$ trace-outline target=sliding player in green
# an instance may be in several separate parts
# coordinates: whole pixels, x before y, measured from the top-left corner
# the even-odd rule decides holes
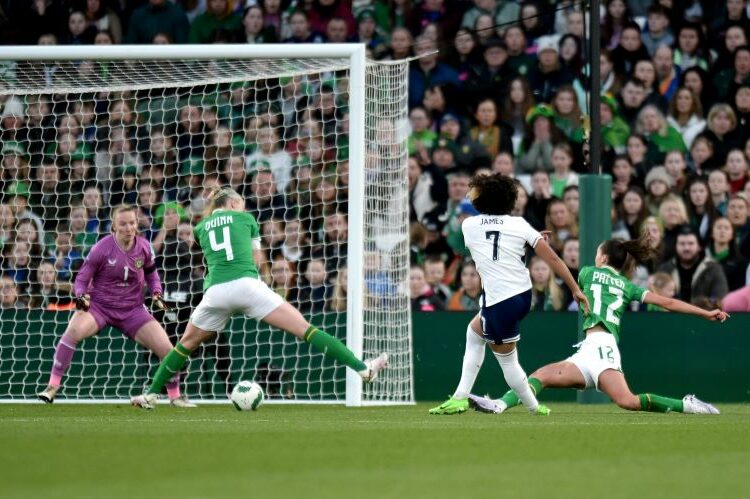
[[[681,400],[648,393],[636,395],[632,393],[623,374],[618,346],[621,318],[631,302],[636,301],[659,306],[670,311],[696,315],[712,321],[724,322],[730,315],[718,309],[707,311],[679,300],[664,297],[637,286],[626,278],[636,262],[651,260],[655,256],[647,243],[647,239],[633,241],[609,240],[599,245],[594,266],[583,267],[579,274],[579,283],[592,306],[590,314],[585,317],[583,325],[587,337],[579,345],[577,352],[566,360],[547,365],[539,369],[529,377],[529,385],[537,396],[545,388],[594,388],[606,394],[621,408],[634,411],[695,413],[702,414],[720,414],[715,407],[698,399],[693,395],[687,395]],[[469,395],[470,403],[474,408],[483,412],[500,413],[519,404],[519,398],[512,390],[498,400]]]
[[[386,353],[365,362],[361,361],[339,340],[308,323],[297,309],[285,301],[260,280],[256,264],[255,252],[261,252],[259,227],[255,218],[245,211],[245,200],[232,189],[217,189],[211,194],[206,216],[194,229],[195,236],[203,252],[209,271],[204,281],[204,296],[192,314],[185,332],[176,346],[162,361],[146,394],[133,397],[131,403],[142,408],[153,409],[164,384],[181,370],[192,352],[200,345],[221,332],[232,315],[241,313],[289,333],[309,343],[329,357],[355,370],[366,383],[374,380],[379,371],[388,366]]]

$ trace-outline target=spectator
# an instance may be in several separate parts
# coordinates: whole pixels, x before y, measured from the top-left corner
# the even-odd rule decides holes
[[[663,260],[662,256],[664,251],[663,244],[664,229],[659,219],[654,216],[648,216],[644,221],[641,228],[640,235],[648,234],[649,245],[659,257],[658,261],[651,262],[647,263],[648,271],[652,273],[656,270],[657,265]]]
[[[687,211],[681,198],[674,194],[670,193],[661,201],[658,212],[659,218],[664,229],[663,244],[664,250],[662,254],[664,259],[668,259],[674,257],[674,250],[677,236],[683,228],[688,222]]]
[[[285,225],[283,219],[270,219],[261,225],[261,234],[264,246],[270,250],[271,255],[277,254],[281,248],[285,239]]]
[[[737,119],[734,111],[728,104],[720,103],[713,106],[708,113],[706,129],[699,135],[707,138],[712,144],[714,162],[718,165],[725,165],[728,152],[734,148],[739,148],[742,146],[740,133],[737,129]]]
[[[410,289],[411,307],[413,311],[430,312],[438,311],[444,309],[442,302],[435,296],[433,291],[426,280],[424,270],[419,265],[412,265],[410,272]]]
[[[34,221],[40,242],[46,240],[43,221],[38,215],[29,209],[28,204],[30,193],[29,185],[25,182],[21,181],[12,182],[6,189],[5,194],[5,199],[11,209],[14,218],[18,221],[25,219],[29,219]]]
[[[346,39],[356,34],[355,20],[352,14],[352,8],[351,3],[343,0],[314,0],[306,11],[308,17],[311,30],[321,33],[325,32],[328,25],[331,19],[339,19],[345,22],[345,27]],[[374,22],[375,10],[371,8],[365,8],[360,13],[357,19],[366,11]]]
[[[651,169],[645,179],[646,197],[646,204],[649,212],[652,216],[658,214],[660,203],[668,196],[673,185],[673,179],[662,165]]]
[[[509,93],[508,97],[504,102],[502,118],[514,128],[513,138],[514,150],[517,150],[519,145],[524,138],[526,129],[526,117],[535,104],[533,96],[527,80],[523,77],[515,77],[511,82],[509,86]]]
[[[148,0],[148,3],[136,9],[131,16],[125,43],[146,44],[152,43],[157,34],[162,33],[166,35],[175,43],[182,44],[187,43],[190,29],[187,17],[181,8],[167,0]]]
[[[666,153],[664,160],[664,165],[667,172],[673,179],[673,184],[672,191],[677,194],[683,195],[688,179],[686,173],[687,164],[683,153],[677,150],[673,150]]]
[[[475,311],[480,310],[481,306],[480,302],[482,294],[482,283],[473,260],[465,260],[461,266],[459,279],[460,285],[459,289],[451,296],[447,306],[447,310],[454,311]]]
[[[284,43],[323,43],[324,41],[323,35],[311,29],[306,12],[301,10],[296,10],[290,15],[289,24],[291,28],[291,35],[283,40]]]
[[[671,47],[664,45],[659,45],[656,50],[653,58],[653,62],[656,72],[656,79],[657,91],[662,97],[668,101],[672,99],[679,85],[679,74],[674,64],[674,54]]]
[[[660,271],[670,274],[676,285],[678,298],[705,308],[721,301],[728,292],[728,286],[726,278],[720,265],[704,252],[697,235],[689,227],[685,227],[678,234],[676,240],[676,255],[659,267]]]
[[[38,258],[32,259],[31,253],[32,249],[32,244],[26,241],[20,240],[16,240],[14,243],[4,246],[2,258],[2,274],[11,278],[15,281],[18,286],[19,293],[23,294],[27,294],[29,287],[33,268],[36,266]]]
[[[536,230],[542,230],[545,226],[545,218],[548,210],[548,206],[552,200],[551,185],[549,174],[544,170],[537,170],[533,172],[531,181],[532,185],[532,192],[528,201],[524,217]]]
[[[561,254],[561,258],[570,271],[577,280],[580,266],[579,240],[575,237],[570,237],[565,240]],[[568,302],[572,301],[572,297],[569,297]]]
[[[325,307],[327,301],[330,297],[332,289],[328,281],[325,260],[318,258],[312,258],[305,267],[303,284],[300,287],[299,300],[303,313],[312,314],[322,313]]]
[[[622,155],[616,157],[612,166],[612,197],[615,203],[619,203],[625,192],[632,186],[637,184],[635,176],[635,171],[627,156]]]
[[[696,66],[705,71],[709,69],[709,65],[710,55],[707,50],[707,44],[702,25],[698,23],[689,21],[684,23],[678,28],[677,41],[674,56],[674,62],[676,67],[682,72]]]
[[[601,96],[600,109],[601,130],[604,153],[609,155],[616,154],[623,154],[626,150],[627,142],[630,135],[630,128],[624,120],[618,115],[618,106],[617,101],[610,95],[606,94]]]
[[[610,0],[606,2],[605,13],[602,20],[601,32],[602,36],[602,47],[610,50],[615,48],[618,44],[624,27],[631,17],[628,7],[624,0]]]
[[[304,221],[300,219],[289,219],[284,226],[284,238],[281,247],[281,252],[286,260],[298,265],[299,262],[309,260],[310,256],[310,247],[309,234]]]
[[[643,190],[636,186],[631,186],[625,191],[621,201],[616,207],[618,214],[618,223],[614,226],[612,231],[626,229],[630,240],[639,239],[642,226],[648,215]]]
[[[645,104],[647,95],[645,86],[643,82],[636,78],[630,78],[625,83],[621,90],[618,103],[619,105],[619,114],[625,121],[632,130],[635,127],[636,121],[640,112]]]
[[[0,203],[0,253],[6,244],[12,243],[12,242],[15,237],[15,231],[16,219],[11,206],[5,203]]]
[[[718,168],[719,167],[716,163],[713,157],[713,143],[705,136],[700,135],[695,138],[690,149],[689,164],[692,170],[699,175],[705,175]]]
[[[725,312],[750,312],[750,284],[727,294],[722,301],[722,307]]]
[[[441,140],[446,140],[453,150],[457,167],[462,170],[469,172],[474,172],[478,168],[484,167],[491,163],[490,157],[485,147],[479,142],[471,138],[470,134],[463,133],[460,119],[455,114],[449,113],[445,113],[440,120],[440,134]]]
[[[111,44],[121,44],[123,37],[123,28],[119,17],[115,11],[108,6],[106,0],[87,0],[85,12],[86,21],[98,31],[107,33],[111,38]]]
[[[727,214],[727,210],[729,198],[729,180],[725,171],[721,170],[713,170],[708,177],[708,183],[712,201],[715,207],[717,212],[723,216]]]
[[[562,68],[576,79],[580,79],[583,75],[583,68],[584,64],[583,57],[583,51],[581,39],[577,35],[565,34],[560,39],[558,43],[559,47],[560,63]]]
[[[263,8],[257,4],[247,8],[242,19],[242,24],[244,36],[240,36],[240,41],[248,43],[274,43],[278,42],[277,33],[273,26],[264,25],[264,13]],[[344,26],[344,32],[347,30]]]
[[[525,136],[521,144],[522,155],[519,161],[520,168],[525,172],[530,172],[538,169],[542,169],[548,172],[552,170],[551,158],[553,145],[561,140],[561,133],[553,123],[554,113],[551,107],[545,104],[541,104],[534,107],[526,117],[527,129]]]
[[[296,307],[299,303],[298,295],[299,291],[297,284],[297,275],[292,263],[284,259],[282,255],[278,255],[271,261],[271,277],[272,281],[270,287],[278,294],[288,302],[294,303]]]
[[[714,82],[718,98],[723,101],[733,101],[738,88],[743,85],[750,84],[750,47],[743,45],[734,50],[733,57],[733,63],[731,68],[720,71],[715,77]]]
[[[725,169],[729,179],[730,194],[734,194],[743,190],[745,185],[748,181],[748,162],[743,152],[739,149],[734,149],[728,152]]]
[[[564,135],[568,140],[580,144],[583,140],[583,123],[582,119],[583,115],[581,111],[576,93],[572,86],[566,85],[559,88],[552,101],[552,107],[555,113],[554,122],[557,127]]]
[[[710,242],[707,246],[707,254],[720,264],[726,278],[729,291],[737,290],[745,285],[745,274],[748,266],[748,262],[739,252],[735,239],[735,230],[731,222],[727,218],[719,217],[712,223]]]
[[[22,310],[27,308],[24,303],[24,302],[19,299],[19,292],[17,283],[13,279],[12,277],[5,275],[0,275],[0,281],[2,292],[0,300],[0,307],[3,310]]]
[[[409,117],[411,128],[411,133],[408,139],[407,146],[408,154],[413,155],[418,154],[421,158],[429,157],[429,152],[433,149],[436,144],[438,135],[431,128],[432,124],[427,112],[423,107],[418,106],[411,109]]]
[[[380,59],[386,54],[388,47],[385,39],[377,32],[376,27],[375,14],[373,9],[365,8],[358,13],[356,20],[356,32],[352,39],[353,43],[361,43],[365,44],[366,48],[373,58]],[[347,3],[342,0],[338,0],[342,6]],[[325,2],[332,0],[318,0]]]
[[[608,94],[613,96],[618,95],[621,89],[622,85],[621,77],[615,71],[614,60],[612,54],[609,50],[603,48],[600,57],[600,67],[601,89],[601,94]]]
[[[73,245],[73,235],[67,223],[62,223],[57,226],[55,241],[52,252],[53,256],[52,258],[59,281],[71,282],[73,273],[77,271],[83,262],[83,254],[81,250]]]
[[[670,104],[669,115],[667,119],[669,125],[680,133],[687,148],[690,149],[696,136],[704,130],[706,125],[706,121],[703,117],[703,113],[701,104],[699,100],[691,90],[685,87],[681,87],[676,90],[675,95]]]
[[[413,49],[414,41],[411,32],[407,29],[403,27],[396,27],[391,34],[389,46],[386,54],[381,58],[384,60],[400,60],[413,56]],[[456,35],[458,39],[460,35]]]
[[[562,199],[564,189],[569,186],[574,185],[578,185],[578,175],[570,170],[574,160],[572,148],[566,142],[561,142],[554,146],[552,151],[551,160],[553,168],[553,172],[550,176],[552,188],[552,195]]]
[[[505,42],[497,38],[490,38],[484,42],[482,52],[483,58],[480,64],[472,67],[472,72],[468,74],[467,80],[464,87],[478,101],[485,99],[492,99],[496,104],[503,101],[507,94],[508,86],[515,74],[508,64],[508,54]]]
[[[547,214],[545,220],[545,230],[550,231],[549,244],[558,254],[562,254],[564,242],[569,238],[578,238],[578,226],[575,220],[569,212],[567,207],[563,201],[559,199],[554,198],[548,203]]]
[[[750,213],[748,200],[743,195],[740,194],[730,197],[727,207],[727,217],[731,223],[736,233],[737,242],[743,241],[750,232]]]
[[[35,272],[34,281],[30,290],[30,295],[29,308],[39,308],[49,310],[70,310],[74,308],[73,300],[70,291],[69,284],[66,289],[58,285],[56,270],[52,263],[45,261],[40,263]]]
[[[709,229],[715,220],[719,215],[711,199],[708,181],[703,177],[695,177],[688,184],[685,198],[689,221],[690,226],[698,233],[702,241],[706,241],[709,235]]]
[[[710,110],[716,100],[714,88],[708,75],[707,71],[697,66],[693,66],[682,73],[681,78],[681,85],[691,90],[699,99],[703,110]]]
[[[580,200],[580,194],[579,189],[577,185],[573,185],[565,188],[563,195],[563,200],[572,216],[577,220],[579,216]]]
[[[443,63],[438,61],[437,46],[435,41],[429,37],[421,36],[416,39],[416,54],[419,58],[411,64],[411,68],[409,72],[409,106],[413,107],[422,103],[426,89],[432,85],[448,84],[459,85],[458,73],[454,69]]]
[[[442,308],[445,308],[453,294],[451,290],[444,282],[446,279],[446,262],[436,255],[427,255],[424,264],[424,270],[425,280],[432,290],[433,294],[440,302]]]
[[[654,273],[649,280],[649,291],[653,292],[662,296],[669,298],[674,298],[676,294],[676,285],[670,274],[662,272]],[[663,312],[667,310],[653,304],[646,304],[646,311]]]
[[[257,131],[256,138],[258,149],[246,158],[246,169],[249,174],[253,174],[257,170],[269,167],[276,181],[278,192],[284,192],[289,181],[290,181],[291,171],[293,167],[291,156],[282,148],[277,129],[271,126],[262,126]]]
[[[523,76],[527,75],[537,66],[537,58],[532,54],[527,53],[527,39],[524,31],[518,24],[514,24],[507,27],[502,38],[506,45],[507,58],[507,65],[515,74]]]
[[[539,40],[537,54],[539,62],[537,66],[530,72],[528,77],[531,88],[537,103],[550,103],[553,97],[561,86],[572,84],[574,78],[566,69],[561,66],[559,56],[559,48],[554,38],[550,37],[546,37]]]
[[[662,5],[656,3],[648,8],[647,17],[647,29],[641,36],[642,42],[651,57],[655,55],[658,47],[663,46],[672,46],[675,40],[671,30],[669,18],[665,9]]]
[[[615,72],[622,75],[631,75],[638,60],[650,59],[650,54],[641,39],[640,27],[636,22],[629,21],[623,26],[620,38],[619,43],[612,51],[612,56],[615,62]]]
[[[649,143],[649,150],[647,154],[649,161],[653,164],[661,164],[667,152],[675,150],[685,153],[687,150],[679,132],[669,125],[660,110],[655,105],[648,105],[643,108],[639,114],[635,130],[645,136]]]
[[[512,133],[509,126],[502,122],[498,125],[498,115],[496,103],[491,99],[487,98],[480,101],[477,106],[474,115],[477,124],[471,128],[470,133],[471,139],[483,145],[486,149],[490,157],[494,157],[501,151],[511,152],[513,148],[511,139]]]
[[[529,272],[532,283],[531,311],[559,311],[564,310],[565,304],[564,302],[565,298],[563,291],[556,281],[555,277],[548,264],[538,256],[533,256],[530,263]]]
[[[338,271],[334,280],[333,289],[328,303],[327,310],[334,312],[344,312],[347,310],[348,278],[348,272],[346,267],[342,267]]]
[[[422,167],[416,158],[410,157],[408,161],[408,181],[410,205],[410,221],[421,221],[430,214],[438,215],[445,212],[445,205],[447,198],[447,184],[443,175],[433,164]]]
[[[233,11],[233,4],[231,0],[207,0],[207,4],[206,11],[195,18],[190,27],[189,38],[190,43],[194,43],[207,44],[213,41],[218,30],[224,30],[231,33],[235,33],[239,32],[242,26],[242,21]]]

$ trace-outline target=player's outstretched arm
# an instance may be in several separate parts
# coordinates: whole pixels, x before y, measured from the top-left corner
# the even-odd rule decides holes
[[[707,320],[723,322],[730,317],[727,313],[719,309],[709,310],[705,310],[680,300],[672,298],[665,297],[649,291],[645,296],[643,302],[647,304],[653,304],[661,307],[669,311],[699,316]]]
[[[590,307],[587,298],[580,289],[576,281],[565,264],[544,239],[540,239],[534,247],[536,254],[544,260],[552,269],[554,273],[562,278],[567,286],[571,291],[574,298],[587,314],[589,313]]]

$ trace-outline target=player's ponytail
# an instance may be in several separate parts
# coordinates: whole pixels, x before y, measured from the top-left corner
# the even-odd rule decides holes
[[[627,241],[619,239],[613,239],[605,241],[601,246],[602,253],[607,257],[608,264],[626,276],[630,275],[638,263],[645,263],[654,260],[657,256],[657,250],[651,246],[648,233],[645,232],[639,239]]]
[[[231,199],[236,198],[242,199],[240,195],[230,188],[217,187],[212,188],[208,193],[207,200],[208,198],[208,203],[204,211],[204,217],[210,216],[214,210],[226,207]]]

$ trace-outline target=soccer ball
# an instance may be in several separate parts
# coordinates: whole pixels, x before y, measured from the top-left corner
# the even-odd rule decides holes
[[[264,393],[260,385],[256,382],[246,381],[241,381],[235,385],[230,396],[230,399],[237,410],[244,411],[257,410],[264,400]]]

